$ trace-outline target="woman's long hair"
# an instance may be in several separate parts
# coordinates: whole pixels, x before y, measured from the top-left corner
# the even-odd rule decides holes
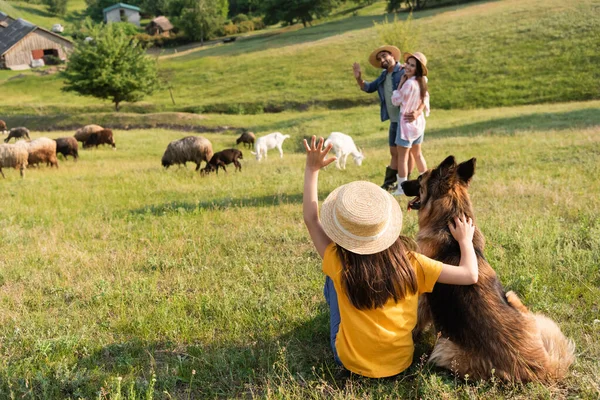
[[[414,57],[409,57],[409,59],[414,59],[416,64],[415,78],[419,85],[420,91],[420,97],[423,102],[426,94],[428,90],[426,79],[423,75],[423,69],[422,65],[420,61]],[[406,81],[401,85],[403,86]]]
[[[352,305],[358,309],[374,309],[384,306],[391,298],[397,303],[408,295],[416,293],[418,289],[417,277],[408,257],[407,251],[416,249],[416,243],[410,239],[401,236],[387,249],[378,253],[367,255],[362,255],[351,252],[337,245],[337,253],[342,263],[342,284]]]

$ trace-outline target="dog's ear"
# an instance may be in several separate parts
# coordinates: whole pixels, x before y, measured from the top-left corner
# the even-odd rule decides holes
[[[455,158],[453,155],[449,155],[436,169],[441,177],[447,175],[450,170],[456,165]]]
[[[469,183],[474,174],[476,165],[476,157],[469,160],[459,164],[457,168],[457,175],[460,180],[467,184]]]

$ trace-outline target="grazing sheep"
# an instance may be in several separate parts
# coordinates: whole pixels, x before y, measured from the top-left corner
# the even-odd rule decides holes
[[[259,138],[255,141],[255,152],[250,152],[257,157],[256,158],[259,162],[264,157],[266,160],[267,156],[267,151],[274,148],[277,148],[282,159],[283,153],[282,147],[283,141],[291,136],[289,135],[284,135],[279,132],[275,132]]]
[[[5,178],[2,168],[12,168],[19,169],[21,177],[24,177],[24,171],[28,164],[28,159],[27,142],[19,141],[15,144],[0,144],[0,174]]]
[[[241,135],[236,141],[236,145],[239,145],[240,143],[244,143],[244,147],[252,148],[254,145],[256,138],[254,133],[246,130],[243,130],[242,134]]]
[[[241,151],[236,149],[228,149],[215,153],[210,160],[206,165],[204,169],[201,170],[201,175],[207,174],[215,170],[217,174],[220,166],[226,173],[227,171],[225,166],[233,163],[237,172],[238,169],[241,173],[242,166],[238,160],[243,159],[243,155]]]
[[[6,121],[0,120],[0,132],[1,130],[2,134],[6,134],[7,132],[7,126],[5,122]]]
[[[11,138],[15,138],[15,141],[24,137],[30,140],[29,131],[27,128],[23,127],[16,127],[11,129],[9,133],[7,138],[4,140],[5,144],[9,142]]]
[[[111,129],[104,129],[98,132],[91,133],[83,145],[83,148],[88,148],[94,146],[97,148],[99,145],[106,144],[110,144],[116,150],[116,146],[113,137],[113,133]]]
[[[85,143],[86,141],[92,133],[97,133],[105,129],[99,125],[91,124],[78,129],[74,135],[75,139],[80,142]]]
[[[200,170],[201,161],[208,163],[213,155],[212,145],[210,141],[200,136],[190,136],[177,140],[173,141],[168,145],[162,158],[162,165],[166,168],[174,164],[183,164],[185,167],[187,161],[196,163],[196,171]]]
[[[64,137],[55,139],[56,143],[56,150],[57,154],[60,153],[64,156],[66,161],[68,155],[73,157],[76,161],[78,158],[78,144],[77,140],[73,137]]]
[[[28,165],[36,165],[40,163],[46,163],[47,165],[54,166],[58,168],[58,164],[56,156],[56,152],[57,144],[54,140],[47,138],[43,137],[34,140],[28,143],[27,149],[28,153]]]
[[[324,143],[326,147],[329,143],[334,144],[332,148],[336,157],[336,167],[339,169],[346,169],[346,161],[349,155],[352,155],[355,163],[358,167],[362,164],[362,160],[366,157],[356,146],[353,140],[350,136],[340,132],[332,132]]]

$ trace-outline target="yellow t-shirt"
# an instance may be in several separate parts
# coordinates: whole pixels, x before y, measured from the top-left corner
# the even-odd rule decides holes
[[[392,298],[381,308],[366,310],[359,310],[352,305],[342,286],[341,279],[342,266],[334,242],[326,248],[322,264],[323,272],[332,279],[337,295],[341,320],[336,339],[336,349],[344,367],[353,372],[367,377],[378,378],[396,375],[409,367],[412,362],[414,350],[412,331],[416,324],[417,316],[418,297],[420,293],[431,292],[442,270],[442,263],[417,253],[409,252],[409,259],[417,275],[418,292],[407,296],[396,304]]]

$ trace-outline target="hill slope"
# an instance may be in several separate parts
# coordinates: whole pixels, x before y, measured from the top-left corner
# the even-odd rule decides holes
[[[431,10],[415,16],[414,25],[419,49],[429,57],[430,87],[433,107],[450,109],[487,107],[594,99],[600,98],[600,56],[595,50],[595,41],[600,33],[600,19],[590,17],[595,11],[594,0],[583,0],[574,4],[556,0],[507,0]],[[357,88],[351,73],[351,62],[360,61],[366,69],[366,78],[373,79],[379,72],[365,64],[370,49],[381,43],[372,21],[381,21],[384,2],[378,7],[370,7],[371,15],[359,15],[305,29],[266,36],[260,35],[228,45],[223,45],[160,61],[160,66],[169,76],[177,104],[173,105],[167,91],[160,91],[139,105],[124,107],[130,111],[151,111],[172,110],[202,112],[256,113],[268,109],[296,108],[303,109],[313,104],[333,108],[376,103],[376,96],[363,94]],[[16,74],[3,71],[0,75],[0,86],[5,95],[0,103],[6,113],[29,113],[25,107],[35,104],[37,110],[43,112],[68,108],[74,112],[108,110],[111,106],[94,99],[83,99],[71,94],[58,94],[62,83],[59,77],[30,77],[9,81],[1,81]]]

